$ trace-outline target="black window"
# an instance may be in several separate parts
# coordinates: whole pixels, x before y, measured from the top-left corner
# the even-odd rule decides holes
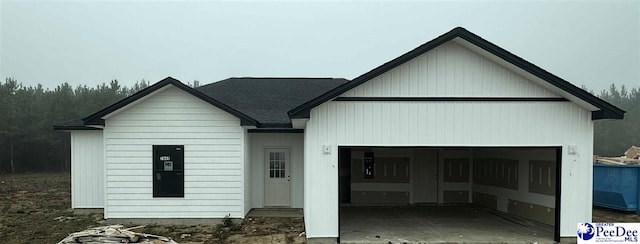
[[[153,197],[184,197],[184,145],[153,145]]]

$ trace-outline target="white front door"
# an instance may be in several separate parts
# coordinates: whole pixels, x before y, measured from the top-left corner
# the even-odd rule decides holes
[[[289,154],[289,149],[265,149],[265,201],[264,205],[267,207],[290,207],[290,170],[291,166]]]

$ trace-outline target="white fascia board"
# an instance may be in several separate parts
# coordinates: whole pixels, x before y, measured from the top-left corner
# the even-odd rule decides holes
[[[299,119],[292,119],[292,128],[297,129],[304,129],[306,127],[306,123],[307,123],[309,119],[307,118],[303,118]]]

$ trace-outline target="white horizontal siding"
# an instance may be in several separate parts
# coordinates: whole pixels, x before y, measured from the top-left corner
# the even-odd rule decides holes
[[[227,176],[226,178],[233,181],[237,180],[237,176],[241,176],[241,171],[234,169],[224,169],[204,170],[200,169],[196,170],[185,169],[185,172],[189,173],[189,175],[196,176]],[[145,175],[150,172],[146,169],[109,169],[107,176],[112,176],[110,175],[119,176],[123,175],[128,176],[134,176]],[[215,177],[218,179],[223,179],[226,177]]]
[[[216,123],[208,126],[200,121],[183,121],[178,125],[171,121],[163,121],[151,120],[147,121],[137,120],[127,120],[123,121],[113,121],[111,126],[117,127],[115,126],[136,127],[174,127],[178,128],[182,127],[186,127],[190,128],[195,127],[232,127],[237,124],[233,121],[219,121]],[[159,128],[157,129],[161,130],[164,128]]]
[[[229,212],[241,212],[240,207],[218,206],[217,207],[205,208],[208,210],[185,211],[181,211],[179,215],[172,211],[176,207],[169,207],[157,209],[148,209],[152,211],[138,211],[141,210],[145,210],[144,206],[139,208],[129,210],[129,211],[118,209],[118,211],[112,214],[110,218],[126,218],[124,219],[133,218],[190,218],[194,219],[199,218],[207,218],[205,216],[217,216],[229,214]]]
[[[192,126],[186,126],[182,127],[178,126],[170,127],[170,131],[164,131],[167,127],[160,127],[138,126],[129,126],[125,127],[116,127],[112,129],[112,133],[127,133],[132,132],[129,130],[134,130],[138,133],[156,133],[160,132],[175,133],[188,133],[192,131]],[[237,129],[233,127],[215,127],[202,127],[198,130],[203,133],[237,133]]]
[[[186,198],[191,199],[206,200],[211,199],[215,200],[224,199],[230,199],[237,200],[241,198],[241,194],[233,193],[236,191],[232,188],[218,188],[215,192],[195,191],[192,189],[189,193],[185,193]],[[138,200],[142,197],[135,193],[126,193],[109,196],[108,200]],[[146,200],[151,200],[155,198],[149,197],[145,197]]]
[[[433,96],[442,97],[452,96],[457,97],[559,97],[559,96],[510,70],[454,42],[449,42],[417,57],[341,95],[345,97],[371,96],[376,97],[429,97]]]
[[[236,158],[241,155],[237,152],[225,151],[221,152],[217,152],[213,151],[209,152],[205,151],[198,151],[196,152],[185,152],[185,157],[189,156],[195,158],[207,158],[213,156],[220,158]],[[140,151],[122,150],[128,153],[127,154],[126,157],[146,157],[151,150]],[[112,155],[107,158],[113,158],[122,157],[123,155]],[[109,150],[106,152],[119,152],[116,150]]]
[[[175,87],[170,87],[106,119],[104,133],[106,169],[106,218],[221,218],[229,214],[234,217],[243,217],[243,194],[244,131],[238,118]],[[184,198],[153,198],[152,159],[153,145],[175,145],[184,145],[185,158],[184,167]]]
[[[234,164],[238,164],[234,162],[233,158],[197,158],[193,157],[190,161],[194,164]],[[146,157],[120,157],[116,158],[110,157],[110,164],[122,164],[145,163]],[[107,167],[116,167],[118,166],[107,165]],[[134,167],[136,166],[131,166]]]
[[[102,131],[96,130],[94,131],[71,131],[71,170],[72,188],[71,192],[72,196],[72,208],[104,208],[104,179],[103,144]]]

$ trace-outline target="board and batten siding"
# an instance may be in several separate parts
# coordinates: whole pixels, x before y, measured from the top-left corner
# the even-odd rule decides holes
[[[437,97],[561,97],[558,95],[532,82],[512,71],[454,42],[448,42],[403,64],[344,93],[340,97],[357,97],[361,96],[380,97],[428,97],[432,96]]]
[[[71,180],[72,178],[71,188],[72,208],[76,209],[85,208],[104,208],[104,184],[103,141],[102,136],[103,134],[101,130],[77,130],[70,132],[71,144]]]
[[[106,189],[105,218],[221,218],[227,215],[234,217],[244,217],[244,202],[243,198],[245,129],[240,126],[240,119],[173,86],[167,86],[132,106],[105,119],[104,137],[106,170]],[[152,145],[184,145],[184,198],[153,197],[152,164]]]
[[[547,146],[562,147],[561,236],[576,236],[575,223],[591,221],[591,198],[593,135],[593,124],[590,111],[571,102],[463,102],[353,101],[328,101],[312,109],[305,130],[304,190],[305,198],[304,207],[307,238],[337,237],[339,233],[338,208],[338,146],[427,146],[440,147]],[[459,96],[556,97],[553,93],[545,90],[482,57],[476,57],[455,43],[449,43],[424,54],[386,73],[347,92],[343,96],[369,97],[378,96],[396,96],[400,97],[423,96]],[[331,147],[331,154],[323,154],[323,146]],[[576,154],[568,155],[569,146],[576,148]],[[377,84],[387,88],[373,88]],[[503,77],[498,80],[490,77]]]

